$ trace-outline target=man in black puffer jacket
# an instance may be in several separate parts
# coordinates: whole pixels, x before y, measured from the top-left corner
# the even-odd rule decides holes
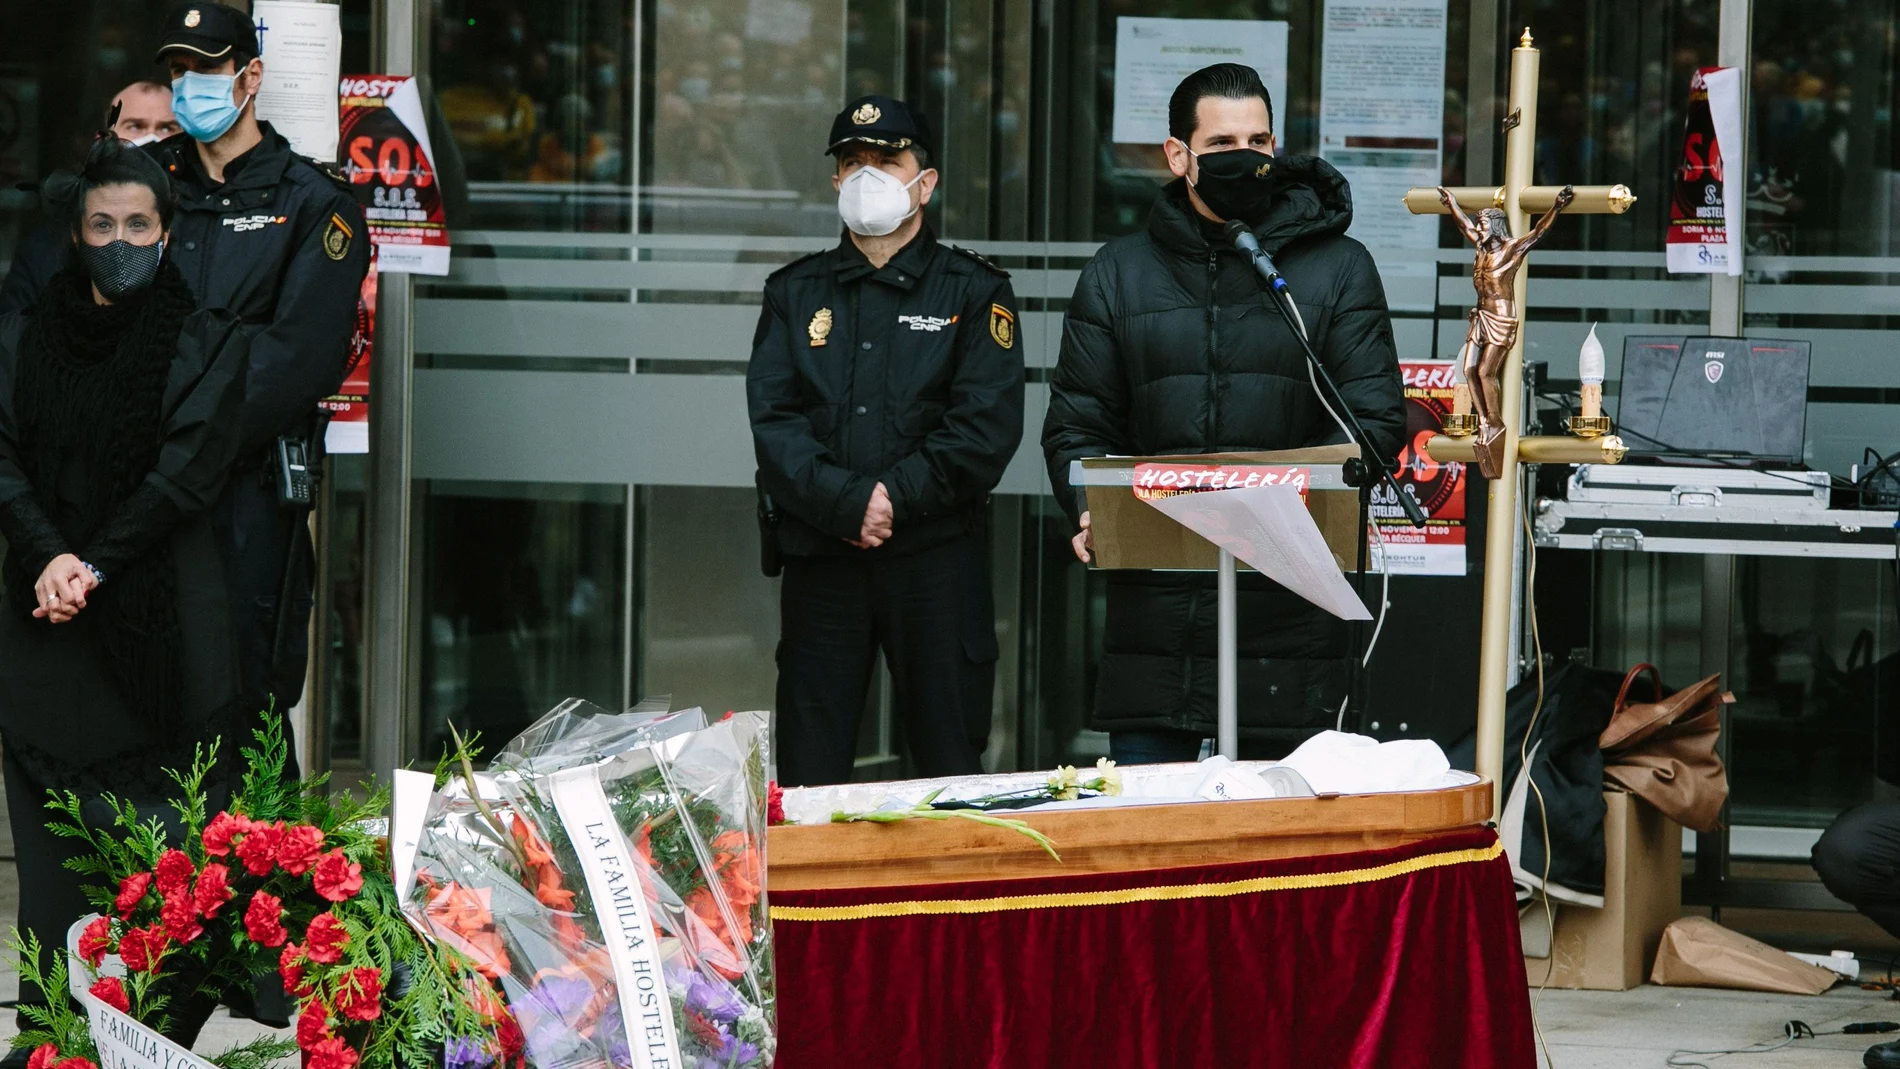
[[[1265,299],[1252,268],[1223,236],[1228,218],[1246,222],[1286,278],[1318,354],[1384,457],[1396,456],[1403,430],[1402,387],[1382,283],[1365,247],[1345,235],[1353,214],[1347,182],[1318,158],[1274,158],[1271,103],[1256,71],[1224,63],[1190,74],[1170,99],[1167,154],[1177,180],[1161,190],[1145,232],[1112,241],[1084,268],[1069,307],[1042,440],[1056,496],[1078,524],[1074,551],[1089,560],[1089,519],[1081,490],[1068,482],[1072,460],[1110,455],[1166,455],[1297,448],[1346,440],[1314,391],[1296,338]],[[1110,732],[1112,756],[1121,763],[1192,759],[1216,726],[1216,600],[1213,575],[1119,571],[1109,575],[1106,634],[1091,726]],[[1239,710],[1242,739],[1252,751],[1275,757],[1321,728],[1331,727],[1346,695],[1352,652],[1349,625],[1256,573],[1239,578]]]

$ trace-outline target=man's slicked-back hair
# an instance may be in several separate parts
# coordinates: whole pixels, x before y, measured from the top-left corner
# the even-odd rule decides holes
[[[1250,66],[1234,63],[1221,63],[1202,68],[1181,81],[1170,98],[1168,110],[1169,135],[1186,144],[1196,130],[1198,103],[1208,98],[1243,99],[1257,97],[1265,104],[1269,130],[1274,126],[1273,102],[1257,71]]]

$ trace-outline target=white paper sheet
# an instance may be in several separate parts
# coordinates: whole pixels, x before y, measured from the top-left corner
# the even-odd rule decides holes
[[[1399,202],[1412,186],[1434,186],[1441,183],[1447,0],[1326,0],[1322,58],[1319,154],[1337,167],[1351,184],[1355,211],[1350,235],[1378,252],[1406,249],[1437,250],[1440,215],[1414,216]],[[1436,307],[1436,263],[1384,257],[1379,264],[1389,304],[1393,309],[1430,310]]]
[[[1168,138],[1167,103],[1175,88],[1189,73],[1217,63],[1232,62],[1251,66],[1258,72],[1272,99],[1276,131],[1284,124],[1292,109],[1286,98],[1286,74],[1288,62],[1288,23],[1284,21],[1162,18],[1120,16],[1117,23],[1112,139],[1116,142],[1159,145]]]
[[[1372,620],[1372,616],[1342,574],[1297,489],[1287,485],[1264,485],[1243,489],[1199,492],[1144,499],[1190,530],[1323,609],[1345,620]]]
[[[258,116],[289,140],[295,152],[324,163],[338,160],[338,84],[340,72],[341,40],[338,5],[297,0],[253,0],[252,19],[257,28],[263,64],[263,79],[255,104]]]

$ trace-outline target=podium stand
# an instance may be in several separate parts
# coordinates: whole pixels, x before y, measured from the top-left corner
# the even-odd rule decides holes
[[[1341,445],[1296,450],[1147,457],[1112,457],[1085,459],[1071,464],[1070,483],[1085,488],[1096,568],[1119,570],[1215,571],[1217,575],[1217,748],[1222,755],[1238,760],[1237,671],[1237,569],[1245,565],[1137,496],[1138,486],[1154,486],[1153,473],[1158,469],[1218,469],[1222,489],[1232,482],[1243,486],[1252,475],[1277,477],[1291,467],[1305,474],[1308,509],[1342,572],[1353,571],[1364,577],[1366,500],[1361,490],[1346,483],[1341,466],[1360,455],[1357,445]]]

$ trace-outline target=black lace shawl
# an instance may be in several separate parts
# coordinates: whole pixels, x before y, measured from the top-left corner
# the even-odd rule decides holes
[[[181,695],[180,633],[169,540],[141,535],[176,523],[170,500],[145,480],[158,462],[166,387],[182,326],[196,305],[176,267],[166,262],[152,285],[110,306],[95,303],[86,275],[75,267],[56,275],[24,331],[13,400],[19,459],[34,492],[7,504],[32,547],[8,555],[5,579],[7,611],[31,614],[37,600],[33,586],[47,561],[62,552],[73,552],[102,571],[108,581],[91,595],[86,610],[103,647],[103,664],[124,703],[167,738],[177,733]]]

